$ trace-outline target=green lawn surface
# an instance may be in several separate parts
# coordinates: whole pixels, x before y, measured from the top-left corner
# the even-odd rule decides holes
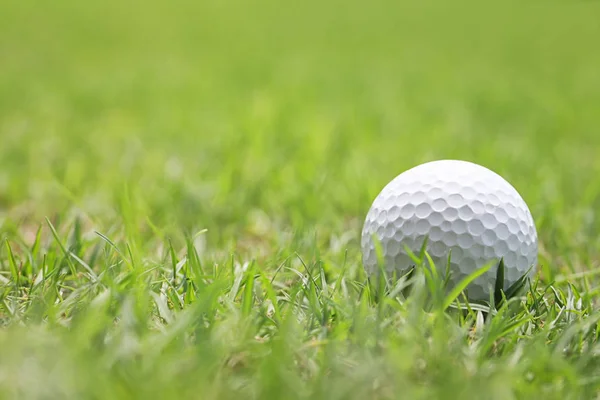
[[[425,1],[328,2],[226,1],[124,2],[0,0],[0,399],[135,399],[167,398],[478,399],[587,399],[600,397],[600,311],[597,300],[600,288],[600,6],[594,1],[457,2]],[[539,235],[539,267],[528,293],[493,307],[468,307],[462,296],[451,300],[420,271],[413,278],[413,294],[404,296],[402,280],[386,286],[368,281],[361,264],[360,231],[370,204],[385,184],[404,170],[432,159],[470,160],[498,172],[516,187],[531,208]]]

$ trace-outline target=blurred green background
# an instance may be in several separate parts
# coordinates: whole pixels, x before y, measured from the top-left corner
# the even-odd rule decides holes
[[[328,398],[532,398],[591,398],[598,395],[598,279],[600,247],[600,2],[526,2],[358,1],[301,2],[255,1],[35,1],[0,0],[0,359],[0,398]],[[526,300],[485,321],[482,312],[459,313],[431,306],[425,292],[401,301],[397,292],[375,299],[362,272],[358,239],[364,217],[378,191],[397,174],[419,163],[441,158],[465,159],[488,166],[511,182],[528,202],[538,227],[542,284]]]
[[[5,223],[22,228],[75,212],[88,216],[94,229],[105,231],[124,222],[152,237],[151,225],[168,234],[205,229],[210,248],[259,254],[255,247],[268,242],[267,252],[289,244],[292,236],[317,234],[324,238],[349,232],[357,234],[372,199],[389,179],[413,165],[437,158],[459,158],[481,163],[509,179],[529,203],[541,233],[543,261],[558,266],[585,263],[598,251],[599,161],[600,67],[598,5],[590,2],[530,2],[499,5],[468,2],[305,2],[289,5],[274,1],[130,2],[61,2],[3,1],[0,16],[0,205]]]

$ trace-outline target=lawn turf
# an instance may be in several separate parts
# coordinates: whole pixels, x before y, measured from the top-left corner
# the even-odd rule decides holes
[[[600,395],[600,364],[598,338],[600,278],[600,66],[598,4],[594,2],[523,2],[510,6],[431,2],[307,2],[285,5],[273,0],[178,2],[41,2],[7,0],[0,5],[0,139],[0,398],[260,398],[410,398],[590,398]],[[404,298],[397,284],[382,294],[366,280],[360,260],[359,232],[372,199],[393,176],[419,163],[440,158],[466,159],[486,166],[506,177],[529,203],[540,238],[540,267],[531,291],[485,317],[485,307],[459,312],[429,291],[422,274],[415,275],[415,294]]]

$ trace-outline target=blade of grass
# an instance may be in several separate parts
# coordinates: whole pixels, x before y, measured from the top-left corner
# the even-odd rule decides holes
[[[487,265],[474,271],[469,275],[459,282],[450,292],[445,298],[443,304],[443,310],[447,309],[462,292],[466,289],[468,285],[480,276],[487,272],[491,267],[492,264],[487,264]]]
[[[60,239],[58,234],[55,228],[51,222],[47,217],[46,221],[56,242],[59,246],[61,250],[63,253],[65,260],[68,265],[72,275],[76,275],[76,268],[72,261],[71,262],[70,256],[68,251]]]

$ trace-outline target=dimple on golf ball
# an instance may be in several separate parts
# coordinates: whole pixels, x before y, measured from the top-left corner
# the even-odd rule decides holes
[[[445,160],[426,163],[413,168],[399,175],[387,185],[375,199],[367,215],[363,228],[361,242],[365,270],[370,274],[378,270],[379,262],[374,241],[379,241],[382,252],[382,262],[388,272],[396,271],[401,274],[410,270],[415,264],[405,251],[405,246],[417,255],[428,236],[427,250],[440,274],[445,272],[449,254],[451,254],[450,271],[450,281],[452,286],[476,270],[490,263],[494,263],[492,268],[472,282],[466,289],[470,300],[490,300],[490,291],[495,287],[498,262],[503,258],[505,266],[503,286],[505,290],[530,270],[532,274],[537,262],[537,233],[530,210],[515,188],[499,175],[484,167],[466,161]]]

